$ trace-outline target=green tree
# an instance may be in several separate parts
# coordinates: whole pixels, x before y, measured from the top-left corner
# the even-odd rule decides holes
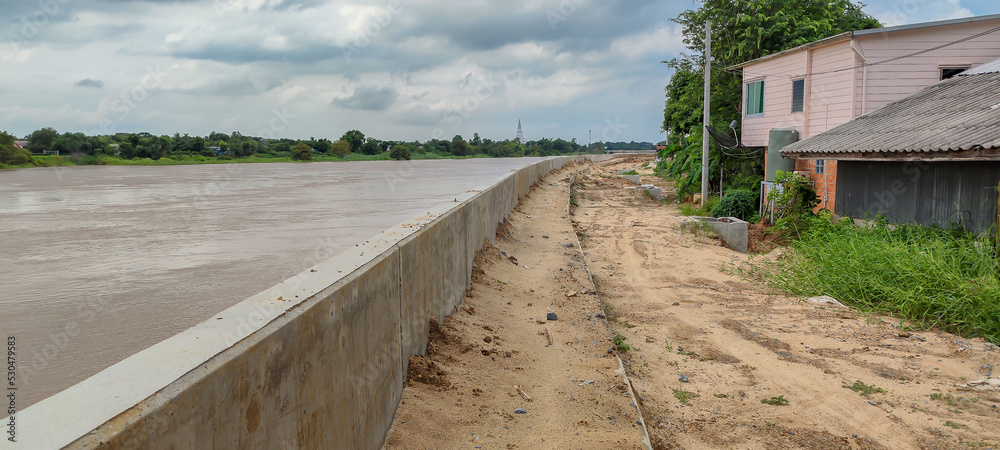
[[[879,28],[879,22],[862,11],[863,5],[847,0],[804,0],[791,3],[781,0],[700,0],[701,6],[697,9],[685,11],[672,20],[681,25],[685,44],[694,57],[664,61],[674,72],[666,88],[667,99],[664,110],[663,130],[668,132],[670,145],[662,152],[662,156],[673,157],[673,162],[666,162],[657,169],[689,177],[700,176],[701,146],[692,139],[701,136],[703,107],[704,28],[706,20],[711,21],[713,68],[711,91],[711,114],[714,128],[726,130],[731,120],[741,118],[742,74],[726,72],[724,68],[828,37],[846,31]],[[725,157],[724,166],[728,186],[755,189],[763,173],[763,156]],[[714,143],[711,152],[715,155],[710,172],[711,188],[717,190],[720,150]],[[672,170],[666,166],[680,162],[688,166],[698,165],[697,174],[693,171]],[[688,184],[678,183],[678,188]]]
[[[360,153],[362,146],[365,142],[365,135],[361,132],[353,129],[346,132],[340,139],[348,143],[350,147],[350,151],[354,153]]]
[[[350,153],[351,153],[351,148],[347,141],[343,140],[339,140],[332,143],[329,150],[330,154],[334,156],[343,157]]]
[[[173,149],[173,141],[169,136],[164,135],[157,139],[157,145],[159,149],[160,154],[165,156],[171,154]]]
[[[137,154],[134,147],[131,143],[126,141],[119,144],[118,152],[120,157],[124,159],[130,159],[135,158]]]
[[[369,137],[362,146],[361,150],[363,154],[370,155],[377,155],[382,153],[383,149],[380,144],[376,139]]]
[[[46,127],[33,132],[26,138],[29,142],[28,146],[28,150],[33,153],[42,153],[50,149],[52,144],[60,135],[54,128]]]
[[[451,153],[456,156],[466,156],[470,154],[470,150],[469,145],[460,135],[456,135],[453,139],[451,145]]]
[[[0,164],[16,165],[20,165],[33,163],[33,159],[28,152],[24,149],[19,148],[14,145],[15,137],[5,132],[0,132]]]
[[[293,159],[298,160],[303,160],[307,161],[312,159],[312,149],[307,143],[300,142],[290,148]]]
[[[392,147],[389,156],[397,160],[410,160],[412,157],[410,148],[404,144],[399,144]]]
[[[71,133],[66,134],[58,137],[50,145],[49,150],[56,151],[61,155],[68,155],[80,152],[81,142],[79,138]]]

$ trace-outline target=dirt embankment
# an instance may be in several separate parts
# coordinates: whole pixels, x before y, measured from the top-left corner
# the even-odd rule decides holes
[[[611,349],[622,357],[654,448],[996,448],[1000,442],[1000,393],[955,386],[985,377],[1000,365],[1000,350],[980,340],[966,340],[944,332],[902,330],[891,318],[866,315],[835,305],[788,297],[740,277],[735,270],[748,262],[748,256],[726,249],[711,233],[682,231],[683,218],[672,201],[656,202],[613,173],[618,169],[638,168],[644,183],[666,184],[649,174],[641,158],[569,168],[547,177],[511,215],[495,246],[487,245],[477,259],[472,286],[461,309],[441,324],[433,324],[428,355],[412,358],[403,400],[387,442],[388,448],[643,448],[640,420]],[[575,189],[573,216],[566,216],[570,173],[583,169]],[[597,294],[586,275],[593,272]],[[549,311],[557,314],[559,320],[546,320]],[[574,247],[576,232],[583,248]]]
[[[567,213],[569,177],[579,165],[548,175],[520,204],[500,231],[496,245],[485,245],[475,263],[472,285],[460,310],[439,324],[432,323],[427,355],[410,359],[407,385],[385,448],[623,448],[642,448],[642,430],[637,409],[632,403],[616,357],[608,352],[611,345],[606,322],[599,317],[600,307],[586,272]]]

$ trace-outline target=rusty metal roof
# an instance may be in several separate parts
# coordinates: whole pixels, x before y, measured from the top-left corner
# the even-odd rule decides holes
[[[916,159],[947,158],[961,152],[968,156],[969,151],[1000,149],[1000,59],[980,66],[985,73],[966,73],[930,86],[914,94],[827,131],[783,148],[780,153],[787,158],[838,159],[872,159],[899,158]],[[976,159],[978,155],[971,155],[971,159]],[[996,155],[986,159],[997,159]]]

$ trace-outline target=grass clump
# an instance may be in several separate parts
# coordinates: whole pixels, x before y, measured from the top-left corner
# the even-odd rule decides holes
[[[1000,283],[1000,264],[995,250],[989,239],[954,229],[908,225],[892,226],[881,220],[867,226],[844,220],[834,225],[825,214],[811,218],[808,228],[792,243],[793,250],[782,260],[769,266],[768,279],[773,286],[794,294],[808,296],[829,295],[866,312],[887,313],[912,322],[918,328],[936,327],[967,337],[982,337],[994,343],[1000,342]]]
[[[638,351],[639,349],[627,343],[627,337],[617,333],[613,337],[613,342],[615,347],[618,352],[622,353],[626,353],[629,351],[634,350]]]
[[[775,406],[788,405],[789,401],[783,397],[783,395],[778,396],[769,398],[761,399],[761,403],[770,405]]]
[[[687,405],[690,399],[699,397],[699,394],[692,392],[680,389],[672,389],[674,397],[682,404]]]
[[[944,422],[944,425],[951,428],[958,429],[963,427],[964,425],[949,420]]]
[[[867,396],[873,393],[883,393],[887,392],[883,389],[873,385],[869,385],[857,379],[851,386],[843,385],[843,387],[859,393],[858,395]]]
[[[620,174],[622,175],[639,175],[637,171],[633,169],[631,170],[625,171]]]
[[[682,214],[688,216],[712,216],[712,211],[720,203],[720,198],[716,196],[710,196],[704,203],[703,205],[689,204],[687,203],[681,204],[679,208]]]

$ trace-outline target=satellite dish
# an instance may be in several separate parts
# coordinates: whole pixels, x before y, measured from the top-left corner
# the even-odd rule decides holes
[[[709,126],[705,126],[708,132],[717,143],[721,146],[728,149],[741,148],[746,148],[746,146],[739,142],[737,138],[729,136]]]

